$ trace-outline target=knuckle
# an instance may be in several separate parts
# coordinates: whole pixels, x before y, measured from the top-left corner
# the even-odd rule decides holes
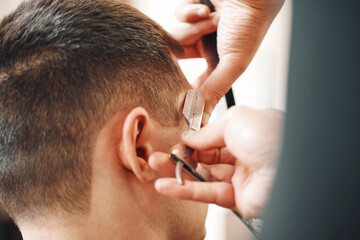
[[[209,102],[216,103],[226,94],[226,91],[222,90],[223,89],[213,88],[209,88],[206,84],[202,84],[199,89],[202,92],[207,96]],[[206,83],[205,81],[204,83]]]
[[[180,8],[179,6],[175,11],[175,15],[178,20],[184,22],[191,22],[196,15],[197,13],[197,9],[193,6],[195,5],[189,4],[185,4],[187,5],[182,4]]]

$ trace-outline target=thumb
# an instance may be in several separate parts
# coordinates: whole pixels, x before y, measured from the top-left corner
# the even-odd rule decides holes
[[[209,117],[211,113],[215,106],[219,101],[229,90],[238,77],[242,74],[244,70],[235,59],[228,55],[222,58],[217,66],[211,74],[206,78],[203,76],[197,79],[193,87],[205,95],[206,102],[204,112],[204,120]]]

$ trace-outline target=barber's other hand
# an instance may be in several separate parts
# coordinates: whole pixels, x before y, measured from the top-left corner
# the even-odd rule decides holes
[[[150,166],[156,170],[170,177],[158,179],[155,183],[156,190],[164,194],[175,197],[216,204],[225,207],[238,210],[246,218],[257,216],[265,204],[271,187],[275,172],[275,162],[278,151],[283,117],[281,112],[272,109],[262,111],[241,107],[232,107],[223,118],[206,126],[199,131],[189,135],[183,134],[185,144],[195,149],[193,157],[214,176],[220,181],[216,182],[201,182],[193,181],[189,175],[185,176],[185,185],[179,185],[174,177],[175,166],[166,153],[155,153],[150,156],[149,161]],[[219,155],[219,148],[222,153]]]
[[[177,8],[175,13],[178,20],[179,21],[177,25],[172,28],[169,32],[172,37],[178,41],[183,48],[185,53],[183,56],[178,56],[181,58],[206,58],[202,45],[202,41],[201,40],[203,36],[214,32],[217,30],[219,19],[219,14],[215,12],[210,14],[210,9],[206,5],[198,3],[194,0],[181,0]]]
[[[211,0],[216,9],[217,15],[212,14],[206,6],[200,4],[195,0],[183,0],[176,11],[176,17],[184,23],[185,28],[176,28],[172,33],[173,37],[179,41],[181,45],[185,46],[186,57],[196,57],[202,54],[201,45],[198,40],[204,35],[214,31],[214,19],[220,18],[217,30],[217,43],[220,62],[214,71],[209,76],[205,74],[198,79],[194,87],[206,96],[205,118],[209,116],[213,108],[220,99],[230,88],[232,84],[244,71],[251,61],[273,20],[283,5],[284,0]]]

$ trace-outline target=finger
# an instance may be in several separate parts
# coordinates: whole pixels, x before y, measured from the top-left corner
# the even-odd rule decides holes
[[[204,94],[206,99],[206,103],[204,111],[204,115],[210,115],[212,110],[218,102],[229,90],[238,77],[243,73],[244,69],[239,61],[232,60],[231,56],[227,56],[222,58],[217,66],[211,74],[206,78],[198,78],[195,84],[195,88]]]
[[[203,151],[195,150],[192,156],[195,161],[206,164],[229,164],[233,165],[236,161],[237,160],[233,155],[226,147],[221,147],[223,148],[218,148],[210,150]]]
[[[159,152],[154,152],[156,153],[151,154],[148,162],[151,168],[169,177],[175,177],[175,165],[173,161],[169,158],[168,154],[163,153]],[[224,164],[219,164],[213,165],[201,164],[202,167],[206,169],[209,173],[217,179],[221,181],[230,182],[233,175],[235,171],[234,165]],[[186,173],[182,176],[186,179],[190,180],[194,180],[194,178]]]
[[[211,175],[220,181],[230,183],[232,179],[232,177],[235,171],[235,169],[233,165],[225,164],[219,164],[211,165],[201,164],[202,167],[208,170]]]
[[[180,21],[185,22],[195,22],[208,17],[211,11],[210,10],[207,6],[202,4],[198,4],[191,0],[192,1],[184,1],[180,2],[180,3],[176,9],[175,14],[176,18]]]
[[[159,152],[154,152],[156,153],[152,153],[149,157],[148,163],[152,169],[153,169],[163,174],[168,177],[175,177],[175,169],[176,165],[175,164],[170,158],[168,154],[163,153]],[[182,174],[182,178],[185,179],[190,180],[194,180],[194,178],[189,174],[185,171],[183,170]]]
[[[223,147],[225,146],[224,135],[224,130],[226,127],[229,120],[225,117],[224,117],[203,127],[203,128],[196,132],[190,131],[183,133],[182,136],[184,143],[194,149],[201,150],[211,150],[215,148]]]
[[[200,40],[203,35],[209,34],[216,31],[219,20],[219,15],[215,13],[211,13],[207,19],[194,23],[181,23],[169,31],[170,35],[179,42],[182,46],[187,45],[191,45],[195,44],[198,40]]]
[[[198,201],[206,203],[212,203],[228,208],[232,208],[235,206],[234,193],[234,189],[230,183],[218,182],[213,182],[209,183],[207,182],[203,182],[185,181],[185,185],[179,185],[175,179],[171,178],[164,178],[158,179],[155,183],[155,189],[159,192],[163,194],[178,198],[190,200]]]

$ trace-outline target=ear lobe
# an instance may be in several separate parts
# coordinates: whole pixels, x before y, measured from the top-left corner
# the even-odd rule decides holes
[[[152,151],[151,143],[150,139],[152,126],[151,125],[149,116],[147,112],[144,108],[138,107],[130,112],[126,117],[123,127],[122,136],[120,144],[119,152],[119,156],[125,168],[130,171],[142,182],[148,182],[153,180],[155,176],[155,172],[149,166],[147,162],[148,157]]]

